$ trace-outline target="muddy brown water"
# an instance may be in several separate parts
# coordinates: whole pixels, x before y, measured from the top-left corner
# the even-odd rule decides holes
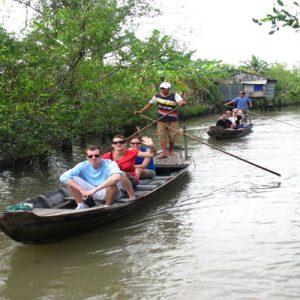
[[[181,184],[173,187],[148,206],[119,221],[82,236],[57,243],[37,246],[25,245],[14,242],[1,232],[0,237],[0,299],[210,299],[300,299],[300,130],[279,122],[284,121],[300,127],[300,107],[268,113],[268,118],[254,116],[255,126],[252,133],[235,141],[215,141],[208,138],[205,130],[214,120],[193,119],[185,122],[189,133],[226,151],[279,173],[281,178],[210,148],[196,141],[189,141],[189,152],[193,157],[195,165],[191,166],[187,175],[182,180]],[[45,191],[57,185],[59,174],[82,159],[81,149],[75,149],[72,155],[54,157],[48,167],[24,168],[0,172],[0,204],[2,209],[9,205]]]

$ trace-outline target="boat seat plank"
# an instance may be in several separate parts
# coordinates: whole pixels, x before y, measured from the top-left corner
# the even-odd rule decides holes
[[[32,212],[36,215],[41,216],[46,216],[62,214],[68,214],[73,211],[76,212],[76,210],[74,209],[61,209],[55,208],[57,209],[49,208],[36,208],[35,210],[34,208]]]
[[[154,189],[158,187],[158,185],[151,184],[153,185],[148,184],[142,185],[143,184],[138,184],[136,188],[136,190],[150,190]]]
[[[118,202],[125,203],[132,201],[128,199],[130,198],[120,198],[116,200],[114,201],[116,202]]]
[[[174,177],[175,176],[157,176],[153,179],[156,180],[167,180]]]

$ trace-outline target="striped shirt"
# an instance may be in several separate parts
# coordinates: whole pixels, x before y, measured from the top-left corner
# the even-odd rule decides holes
[[[177,103],[183,100],[181,96],[179,94],[175,93],[171,93],[167,96],[164,96],[159,93],[152,97],[152,99],[148,102],[152,104],[158,103],[158,118],[160,118],[166,115],[168,115],[160,121],[169,122],[173,122],[178,121],[178,115],[177,111],[175,111],[169,114],[167,113],[174,109],[177,105]]]

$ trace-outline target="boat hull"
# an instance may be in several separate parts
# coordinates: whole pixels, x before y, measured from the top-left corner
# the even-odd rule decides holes
[[[211,126],[207,132],[208,135],[216,139],[231,139],[241,137],[251,132],[253,127],[253,124],[250,124],[249,127],[245,128],[235,129],[225,129],[219,126]]]
[[[94,230],[98,230],[103,225],[119,219],[144,206],[147,202],[151,202],[157,198],[161,192],[169,189],[176,181],[181,179],[186,173],[189,165],[183,165],[178,168],[175,176],[172,176],[161,185],[153,188],[153,185],[144,186],[146,190],[143,195],[139,196],[133,201],[118,202],[110,207],[100,206],[96,206],[89,209],[79,210],[72,208],[49,208],[35,208],[31,211],[8,211],[0,214],[0,227],[4,233],[14,240],[20,242],[27,244],[42,244],[61,240],[79,235]],[[168,175],[167,166],[164,166],[162,170],[164,175]],[[153,190],[147,190],[148,186]],[[58,191],[62,189],[55,189]]]

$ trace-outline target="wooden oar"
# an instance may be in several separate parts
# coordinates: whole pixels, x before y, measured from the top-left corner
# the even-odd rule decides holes
[[[247,160],[235,155],[225,151],[219,148],[209,144],[203,141],[188,133],[185,133],[179,130],[173,128],[169,126],[162,122],[159,124],[161,124],[166,127],[177,132],[186,136],[209,147],[210,147],[223,153],[231,156],[235,158],[245,162],[261,169],[271,173],[277,176],[281,177],[281,174],[280,174],[276,172],[259,165]],[[153,121],[154,120],[142,114],[138,114],[142,117],[146,119],[151,120]]]
[[[287,122],[278,120],[270,117],[266,115],[262,114],[256,113],[250,110],[247,111],[251,114],[253,114],[259,116],[265,117],[275,121],[278,122],[291,126],[295,127],[296,128],[300,129],[300,127],[296,125],[291,124]],[[232,108],[236,108],[236,107],[229,105],[225,105]]]
[[[160,121],[161,120],[166,116],[171,113],[179,109],[180,106],[176,106],[176,107],[167,113],[163,116],[157,119],[158,120],[154,120],[150,118],[149,118],[152,122],[146,126],[141,129],[139,129],[134,133],[128,137],[126,138],[126,142],[127,141],[134,137],[139,133],[150,127],[154,124]]]

